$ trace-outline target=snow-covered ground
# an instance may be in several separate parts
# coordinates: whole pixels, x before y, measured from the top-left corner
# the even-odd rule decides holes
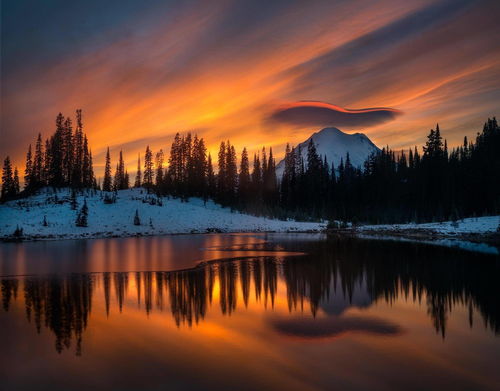
[[[361,226],[357,228],[360,231],[365,231],[388,230],[394,231],[415,230],[426,230],[433,231],[440,234],[447,235],[474,234],[478,234],[495,232],[500,225],[500,216],[483,216],[485,217],[468,218],[454,222],[450,221],[438,223],[431,223],[417,224],[413,223],[407,224],[381,225],[369,225]]]
[[[18,226],[23,229],[24,236],[36,239],[50,239],[147,235],[175,234],[181,233],[230,232],[291,232],[318,231],[325,228],[326,223],[312,223],[289,221],[282,221],[238,213],[209,201],[205,205],[202,199],[192,198],[187,203],[171,198],[162,198],[162,206],[148,204],[148,200],[156,199],[155,195],[148,195],[141,189],[119,190],[116,203],[104,204],[100,192],[77,195],[78,205],[77,210],[72,210],[70,200],[71,191],[65,189],[59,190],[55,193],[50,189],[45,189],[39,194],[17,201],[11,201],[0,206],[0,238],[9,237]],[[83,204],[84,199],[86,199],[89,211],[88,216],[88,227],[76,227],[75,222],[77,214]],[[141,225],[134,225],[134,216],[138,209]],[[48,226],[43,226],[44,216]]]

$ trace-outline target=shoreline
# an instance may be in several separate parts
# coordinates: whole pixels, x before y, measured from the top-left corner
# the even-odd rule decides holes
[[[217,228],[214,228],[203,231],[195,230],[180,232],[148,232],[132,233],[128,232],[120,234],[110,232],[106,233],[101,232],[89,233],[84,233],[76,235],[71,234],[28,235],[18,238],[6,236],[0,237],[0,243],[18,243],[44,241],[83,240],[121,238],[138,238],[143,237],[193,235],[228,234],[261,234],[276,233],[291,234],[295,233],[300,234],[318,234],[327,232],[324,229],[300,230],[225,230]]]
[[[0,243],[18,243],[52,241],[106,239],[119,238],[131,238],[191,235],[233,234],[324,234],[331,237],[336,236],[345,238],[352,237],[361,239],[382,240],[395,240],[451,247],[459,247],[465,250],[485,252],[500,254],[500,232],[488,231],[489,232],[447,233],[427,228],[376,228],[376,226],[360,226],[336,229],[286,230],[227,230],[216,228],[207,229],[203,231],[194,229],[189,231],[170,232],[156,231],[134,233],[130,232],[123,232],[119,234],[112,232],[100,232],[72,234],[27,235],[19,238],[9,237],[0,237]]]
[[[362,235],[372,237],[389,236],[397,238],[402,238],[417,241],[429,241],[447,239],[451,239],[462,240],[477,243],[484,243],[496,245],[500,245],[500,232],[489,231],[487,232],[475,232],[444,233],[436,230],[424,228],[412,228],[404,229],[396,228],[392,229],[388,228],[379,228],[381,229],[372,228],[352,227],[354,228],[330,229],[325,230],[327,234],[338,234],[356,236]]]
[[[495,254],[500,254],[500,232],[491,231],[483,232],[466,232],[452,233],[440,232],[436,230],[427,228],[380,228],[378,229],[373,226],[366,228],[361,227],[357,227],[337,229],[327,229],[325,233],[329,236],[353,237],[363,239],[386,240],[396,240],[437,245],[441,246],[458,247],[466,250],[488,252]]]

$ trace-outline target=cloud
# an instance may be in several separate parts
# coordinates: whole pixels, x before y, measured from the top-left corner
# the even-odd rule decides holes
[[[372,126],[393,120],[397,116],[403,113],[398,110],[387,108],[347,109],[335,105],[322,102],[308,101],[299,101],[301,102],[290,103],[277,108],[272,114],[270,119],[276,122],[299,126],[325,126],[348,127],[352,128],[361,127]]]
[[[369,334],[392,336],[401,334],[403,330],[399,325],[391,323],[381,319],[371,317],[351,316],[332,316],[325,318],[299,318],[288,320],[274,319],[271,324],[276,331],[282,334],[290,337],[314,339],[332,338],[348,332],[359,332]]]

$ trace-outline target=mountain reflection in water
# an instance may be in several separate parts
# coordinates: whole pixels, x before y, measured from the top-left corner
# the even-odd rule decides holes
[[[500,286],[497,282],[499,275],[499,263],[496,257],[431,246],[392,242],[329,239],[321,241],[285,241],[279,245],[280,250],[304,252],[298,256],[264,256],[208,262],[188,270],[174,271],[79,273],[44,276],[8,277],[1,279],[2,308],[7,312],[15,305],[23,305],[27,319],[39,331],[47,327],[55,339],[55,349],[60,352],[73,346],[77,355],[81,355],[84,336],[87,328],[92,328],[91,314],[94,300],[103,300],[106,316],[111,317],[132,307],[139,307],[146,317],[154,311],[162,311],[172,317],[178,327],[191,327],[201,324],[214,306],[218,306],[222,314],[228,316],[249,306],[251,300],[264,311],[272,311],[277,300],[285,301],[289,311],[289,316],[268,315],[269,326],[277,333],[288,337],[311,340],[333,338],[346,333],[366,333],[388,337],[405,333],[405,329],[392,321],[370,315],[346,313],[349,308],[367,308],[378,302],[392,303],[398,300],[411,301],[425,307],[435,331],[445,339],[448,319],[456,305],[468,308],[468,322],[472,328],[478,316],[494,336],[500,333],[499,310]],[[241,246],[236,250],[265,250],[261,244]],[[309,312],[309,317],[297,316]]]

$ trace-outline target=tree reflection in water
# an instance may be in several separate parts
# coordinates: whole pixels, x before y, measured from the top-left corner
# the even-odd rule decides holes
[[[222,313],[228,315],[237,310],[239,305],[247,307],[252,294],[263,308],[273,308],[280,281],[286,288],[286,298],[290,312],[310,310],[314,317],[320,308],[329,313],[339,314],[350,306],[368,306],[377,301],[394,302],[401,298],[426,305],[435,330],[445,338],[448,316],[456,305],[467,306],[469,310],[469,321],[472,328],[475,312],[479,313],[485,325],[496,335],[500,333],[499,312],[500,287],[497,282],[500,273],[499,260],[494,257],[451,249],[418,244],[342,239],[330,239],[325,241],[285,242],[280,245],[288,251],[302,251],[308,255],[283,258],[274,256],[209,262],[190,270],[170,272],[129,272],[60,275],[16,278],[2,278],[1,283],[2,306],[4,311],[9,311],[13,301],[23,294],[27,320],[33,323],[39,332],[43,325],[55,335],[55,347],[58,352],[70,347],[73,340],[76,346],[76,353],[81,354],[82,335],[87,326],[94,296],[102,290],[108,317],[112,303],[116,303],[118,311],[123,312],[125,302],[135,296],[139,307],[147,314],[154,310],[162,311],[167,305],[177,326],[191,326],[204,320],[216,297]]]

